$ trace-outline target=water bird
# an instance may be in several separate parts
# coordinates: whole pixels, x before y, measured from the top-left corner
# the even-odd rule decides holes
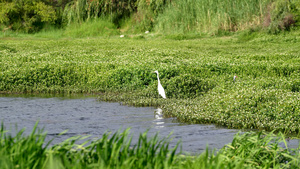
[[[121,38],[125,37],[123,36],[125,35],[120,35]]]
[[[161,84],[159,78],[159,74],[157,70],[155,71],[153,71],[157,74],[158,84],[158,91],[161,96],[165,99],[166,99],[166,95],[164,89]]]
[[[234,75],[233,80],[235,82],[237,77],[238,76]]]

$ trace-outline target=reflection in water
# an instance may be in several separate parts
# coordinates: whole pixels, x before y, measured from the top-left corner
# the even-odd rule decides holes
[[[156,127],[156,129],[165,127],[164,124],[164,122],[155,122],[156,124],[155,129]]]
[[[155,120],[156,119],[163,119],[162,109],[158,108],[157,108],[154,113]]]
[[[152,121],[156,124],[155,128],[161,128],[165,127],[164,124],[165,122],[161,119],[163,119],[162,109],[158,108],[154,111],[154,116],[156,118]]]
[[[93,98],[68,99],[64,98],[43,98],[31,97],[27,98],[19,97],[0,97],[0,114],[7,129],[11,128],[11,131],[14,132],[14,125],[18,123],[18,128],[27,128],[24,133],[29,135],[36,121],[39,121],[39,127],[44,128],[48,134],[47,141],[55,137],[54,143],[58,143],[72,136],[79,135],[91,135],[91,138],[100,138],[106,131],[115,132],[121,129],[131,128],[131,132],[133,137],[133,143],[138,140],[139,134],[144,132],[149,129],[148,134],[151,136],[158,132],[160,137],[166,137],[172,132],[171,136],[173,139],[170,144],[170,148],[174,147],[178,141],[182,140],[182,147],[183,151],[194,152],[204,151],[207,145],[212,148],[221,148],[232,141],[233,136],[238,130],[233,130],[221,128],[217,128],[213,125],[187,125],[174,121],[174,118],[162,118],[162,110],[149,107],[137,107],[123,106],[118,103],[114,103],[100,102]],[[68,130],[64,135],[58,135],[63,131]]]

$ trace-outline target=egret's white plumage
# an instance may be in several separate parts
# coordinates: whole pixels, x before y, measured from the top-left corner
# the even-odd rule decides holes
[[[158,85],[158,91],[161,96],[165,99],[166,99],[166,95],[164,89],[161,84],[159,79],[159,75],[158,71],[155,71],[156,75],[157,73]]]
[[[234,75],[233,80],[235,82],[237,77],[238,76]]]

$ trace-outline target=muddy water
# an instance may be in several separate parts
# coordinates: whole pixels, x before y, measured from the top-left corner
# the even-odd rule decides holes
[[[149,129],[149,134],[153,135],[158,132],[160,137],[164,137],[173,131],[172,138],[171,147],[175,146],[177,141],[181,140],[183,151],[194,153],[202,152],[207,146],[218,149],[231,142],[233,138],[234,134],[238,132],[237,130],[219,128],[213,125],[190,125],[179,123],[173,118],[164,118],[155,117],[156,108],[147,107],[142,108],[123,106],[118,103],[99,102],[94,98],[76,98],[54,97],[50,98],[32,97],[0,97],[0,116],[4,123],[7,129],[11,130],[12,134],[15,130],[15,123],[19,129],[26,127],[25,134],[29,134],[34,126],[36,121],[39,121],[39,128],[43,128],[48,133],[47,140],[51,140],[55,136],[54,143],[58,143],[72,136],[83,135],[89,135],[93,138],[101,138],[101,135],[107,131],[115,132],[120,129],[125,129],[129,127],[134,140],[137,140],[139,134]],[[64,130],[68,130],[64,135],[56,136]]]

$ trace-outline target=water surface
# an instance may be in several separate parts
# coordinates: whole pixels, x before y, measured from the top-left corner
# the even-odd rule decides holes
[[[117,103],[100,102],[94,97],[76,98],[54,97],[52,98],[30,97],[0,97],[0,116],[7,129],[11,129],[12,133],[15,131],[15,123],[19,129],[26,128],[25,134],[29,134],[37,121],[39,121],[39,127],[44,129],[48,134],[47,141],[55,137],[54,143],[58,143],[72,136],[83,135],[89,135],[93,138],[101,138],[102,134],[108,131],[115,132],[120,129],[124,130],[130,126],[133,137],[133,142],[136,142],[139,134],[144,132],[149,128],[149,135],[153,135],[159,131],[159,137],[164,137],[168,135],[172,132],[172,138],[171,147],[174,147],[180,139],[182,142],[182,147],[183,151],[194,153],[200,153],[208,146],[212,149],[219,149],[232,141],[234,135],[238,130],[216,127],[215,125],[203,125],[199,124],[189,125],[177,122],[175,118],[159,118],[155,117],[156,108],[150,107],[133,107],[121,105]],[[68,130],[64,135],[56,136],[64,130]]]

